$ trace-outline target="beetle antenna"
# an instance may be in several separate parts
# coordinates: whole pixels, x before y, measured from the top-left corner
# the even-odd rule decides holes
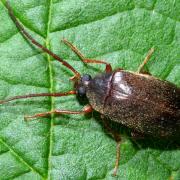
[[[25,38],[27,39],[33,44],[51,56],[55,59],[57,60],[69,69],[74,73],[76,78],[80,78],[80,73],[75,70],[72,66],[57,55],[35,40],[25,29],[20,23],[17,19],[10,5],[8,0],[7,0],[5,4],[5,5],[8,10],[9,14],[11,18],[14,22],[17,27]]]
[[[15,100],[19,99],[23,99],[37,97],[45,97],[43,96],[49,97],[53,97],[51,96],[56,97],[58,97],[71,95],[76,94],[76,92],[72,90],[72,91],[61,93],[46,93],[34,94],[30,94],[26,95],[18,96],[11,97],[5,100],[0,100],[0,104],[2,104]]]

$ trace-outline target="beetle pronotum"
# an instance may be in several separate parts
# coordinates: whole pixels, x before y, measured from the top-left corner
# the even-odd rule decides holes
[[[4,100],[0,101],[0,104],[6,103],[13,100],[43,96],[52,96],[56,97],[72,95],[76,95],[83,98],[88,98],[89,104],[80,111],[60,110],[55,110],[48,112],[39,113],[31,116],[26,116],[25,119],[43,117],[52,114],[84,114],[89,113],[95,110],[111,120],[123,124],[138,133],[139,133],[156,137],[169,138],[179,137],[180,131],[180,89],[171,83],[157,79],[150,75],[143,73],[144,66],[148,61],[154,50],[152,47],[148,53],[142,64],[138,68],[137,72],[132,72],[119,69],[113,70],[110,64],[104,61],[91,59],[86,58],[75,46],[65,39],[62,41],[75,52],[84,63],[104,64],[106,66],[105,73],[98,75],[93,78],[87,74],[83,75],[83,76],[68,63],[35,40],[23,27],[16,18],[11,8],[7,2],[6,4],[9,14],[14,22],[25,38],[29,40],[33,44],[57,60],[63,65],[73,72],[74,76],[70,79],[74,81],[74,89],[68,92],[58,93],[50,93],[30,94],[21,96],[17,96]],[[113,174],[116,175],[120,157],[120,136],[114,133],[113,134],[117,142],[117,151],[115,168]]]

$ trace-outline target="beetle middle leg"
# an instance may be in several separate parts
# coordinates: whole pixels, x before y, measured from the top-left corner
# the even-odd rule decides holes
[[[106,62],[101,60],[96,60],[87,58],[76,48],[78,47],[75,47],[72,43],[65,39],[61,40],[68,46],[69,46],[74,53],[77,54],[80,59],[85,63],[89,63],[102,64],[106,65],[106,67],[105,71],[107,72],[111,72],[112,70],[112,68],[110,64]]]
[[[81,111],[77,111],[63,110],[55,110],[47,112],[40,113],[30,116],[25,116],[24,118],[25,120],[41,117],[45,117],[52,114],[85,114],[89,113],[93,111],[92,107],[90,105],[86,105]]]
[[[154,51],[154,48],[151,48],[147,54],[143,62],[138,68],[137,73],[143,73],[143,69],[144,67],[147,63],[152,55]]]

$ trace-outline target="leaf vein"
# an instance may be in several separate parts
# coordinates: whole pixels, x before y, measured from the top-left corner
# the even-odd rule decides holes
[[[109,15],[103,17],[98,19],[97,17],[95,20],[94,20],[84,23],[80,23],[73,26],[66,28],[68,27],[64,28],[61,29],[60,27],[58,30],[58,28],[53,31],[50,32],[53,33],[54,33],[66,30],[72,29],[83,25],[87,25],[103,20],[106,18],[115,16],[119,14],[120,15],[123,13],[127,13],[127,12],[139,9],[147,11],[152,13],[153,11],[158,14],[162,16],[170,19],[176,22],[180,22],[178,20],[174,19],[173,18],[159,12],[158,11],[150,10],[143,8],[141,8],[137,7],[139,8],[134,9],[136,8],[130,9],[123,11],[117,13],[117,12],[113,14]]]
[[[37,174],[43,179],[43,175],[36,169],[24,159],[12,148],[9,146],[11,145],[9,145],[1,138],[0,137],[0,142],[7,148],[8,148],[11,153],[22,163],[29,168],[29,169]]]

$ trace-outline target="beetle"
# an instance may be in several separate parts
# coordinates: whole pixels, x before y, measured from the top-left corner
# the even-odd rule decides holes
[[[56,97],[72,95],[76,95],[83,99],[87,98],[89,104],[80,111],[60,110],[55,110],[48,112],[39,113],[31,116],[25,116],[25,120],[33,118],[42,117],[53,114],[84,114],[92,112],[93,110],[97,111],[105,117],[111,120],[124,125],[130,128],[135,132],[154,137],[163,138],[170,138],[179,137],[180,133],[180,88],[177,87],[169,82],[161,80],[143,72],[143,68],[150,58],[154,50],[152,47],[148,53],[143,62],[138,68],[137,72],[133,72],[120,69],[113,70],[110,64],[104,61],[91,59],[86,58],[74,45],[65,39],[62,41],[68,46],[79,56],[83,63],[87,63],[104,64],[106,67],[105,72],[98,75],[92,78],[89,74],[82,75],[68,63],[48,49],[35,40],[24,28],[16,18],[10,6],[7,1],[6,6],[10,16],[24,37],[30,41],[33,44],[57,60],[74,73],[74,75],[71,79],[74,83],[74,89],[68,92],[31,94],[20,96],[16,96],[5,100],[1,100],[0,104],[6,103],[13,100],[27,98],[45,96],[52,96]],[[113,134],[117,142],[117,150],[115,170],[113,174],[116,175],[120,156],[120,136],[114,133]]]

